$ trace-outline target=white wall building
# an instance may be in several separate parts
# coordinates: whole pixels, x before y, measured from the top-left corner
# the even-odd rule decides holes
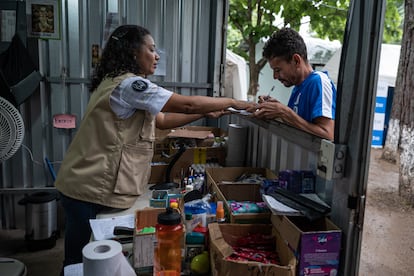
[[[395,85],[398,69],[400,50],[400,45],[382,44],[381,49],[380,62],[379,67],[376,100],[376,105],[374,117],[372,139],[371,147],[382,147],[384,143],[386,132],[388,125],[389,113],[392,102],[392,92]],[[341,49],[339,49],[323,68],[328,72],[336,85],[338,76],[339,66],[341,55]]]

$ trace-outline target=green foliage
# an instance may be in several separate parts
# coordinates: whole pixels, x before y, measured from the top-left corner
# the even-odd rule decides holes
[[[384,27],[383,42],[393,44],[400,44],[402,39],[403,29],[404,0],[387,0],[387,4],[386,9]]]
[[[264,0],[230,0],[229,11],[229,33],[227,41],[230,49],[246,58],[249,45],[254,45],[258,43],[260,39],[267,36],[277,29],[273,24],[280,9],[280,1]]]
[[[319,38],[326,38],[330,40],[337,40],[342,41],[344,33],[349,6],[349,0],[345,0],[337,1],[332,0],[328,1],[318,1],[322,3],[315,9],[311,9],[309,15],[311,19],[310,24],[312,31],[316,33]]]
[[[227,47],[236,53],[244,57],[249,63],[251,88],[256,86],[258,79],[258,75],[266,62],[262,59],[256,61],[256,45],[261,39],[265,39],[280,27],[290,27],[299,31],[304,19],[308,19],[311,34],[316,37],[342,41],[346,24],[346,20],[350,4],[350,0],[229,0],[229,22],[227,40]],[[400,43],[402,38],[402,32],[404,0],[387,0],[387,7],[385,17],[383,43]],[[256,92],[249,90],[248,94],[253,94]]]
[[[272,32],[278,28],[286,26],[299,30],[302,23],[303,18],[308,18],[311,33],[320,38],[343,41],[343,37],[350,0],[318,0],[320,1],[303,0],[230,0],[229,17],[229,33],[227,42],[230,49],[239,54],[247,58],[250,43],[257,43],[260,39],[268,37]],[[402,36],[403,10],[404,0],[387,0],[384,29],[383,43],[400,43]],[[283,22],[277,26],[275,24],[277,18]]]

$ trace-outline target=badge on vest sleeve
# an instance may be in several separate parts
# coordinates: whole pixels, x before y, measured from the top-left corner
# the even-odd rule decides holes
[[[141,80],[135,80],[131,85],[131,86],[134,91],[141,92],[145,91],[148,87],[147,83],[145,81]]]

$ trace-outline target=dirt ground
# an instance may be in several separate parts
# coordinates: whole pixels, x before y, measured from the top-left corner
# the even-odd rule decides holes
[[[396,275],[403,276],[414,275],[414,209],[404,204],[398,195],[398,165],[387,162],[381,159],[382,149],[371,149],[371,157],[367,191],[367,198],[364,223],[361,255],[360,262],[360,276],[391,276]]]

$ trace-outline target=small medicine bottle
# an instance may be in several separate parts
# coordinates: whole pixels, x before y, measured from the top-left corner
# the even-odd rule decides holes
[[[186,233],[191,233],[193,231],[193,227],[192,222],[193,222],[192,213],[185,213],[185,221]]]
[[[223,201],[217,201],[216,216],[216,220],[218,223],[226,221],[225,220],[223,204]]]

